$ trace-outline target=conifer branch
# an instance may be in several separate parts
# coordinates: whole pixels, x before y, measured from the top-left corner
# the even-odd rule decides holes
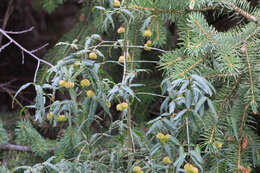
[[[188,72],[198,65],[199,64],[204,61],[204,58],[203,57],[201,58],[193,64],[186,69],[181,73],[178,75],[182,77],[183,76]]]
[[[230,74],[232,73],[228,74],[211,74],[203,76],[205,78],[220,78],[231,77],[235,75],[236,74]]]
[[[237,173],[239,173],[239,171],[241,168],[241,145],[242,139],[241,141],[243,133],[243,129],[245,121],[246,114],[248,106],[248,103],[246,103],[244,107],[242,118],[239,130],[239,134],[238,149],[238,154],[237,169]]]
[[[213,10],[216,8],[205,8],[201,9],[185,10],[168,10],[164,9],[152,8],[143,7],[134,5],[135,6],[130,7],[133,9],[145,11],[145,10],[148,11],[154,12],[155,14],[166,13],[171,14],[175,14],[188,13],[194,11],[202,11],[200,12]]]
[[[242,77],[242,73],[238,78],[233,86],[226,96],[225,95],[224,99],[221,104],[222,106],[227,103],[225,102],[229,99],[227,98],[231,98],[230,97],[239,84],[240,81]]]
[[[251,65],[248,54],[247,47],[245,47],[245,50],[246,60],[248,64],[248,68],[250,80],[250,84],[252,97],[252,104],[256,103],[255,102],[255,99],[254,86],[252,74]]]
[[[244,17],[247,18],[247,19],[252,21],[256,23],[258,22],[258,19],[254,16],[243,10],[233,4],[230,4],[230,7],[236,12],[240,14]]]
[[[209,36],[203,28],[198,21],[195,20],[194,23],[198,26],[201,31],[206,37],[208,40],[214,44],[216,44],[213,39]]]

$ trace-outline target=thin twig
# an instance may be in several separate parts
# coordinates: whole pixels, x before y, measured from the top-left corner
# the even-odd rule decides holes
[[[12,43],[12,41],[10,41],[1,47],[0,48],[0,52]]]
[[[46,61],[39,58],[30,51],[29,51],[22,46],[8,35],[5,31],[0,28],[0,32],[7,38],[11,41],[23,51],[30,55],[37,60],[52,67],[53,67],[53,65]]]
[[[29,51],[32,53],[34,53],[44,48],[50,44],[48,43],[47,43],[42,46],[36,49]]]
[[[13,5],[12,7],[13,0],[10,0],[5,14],[2,27],[5,31],[5,29],[7,24],[10,16],[11,16],[12,13],[14,8],[13,9]],[[0,33],[0,45],[1,45],[3,37],[2,33],[1,35]]]
[[[21,34],[29,32],[33,30],[35,28],[33,27],[30,28],[22,31],[5,31],[5,33],[10,34]]]

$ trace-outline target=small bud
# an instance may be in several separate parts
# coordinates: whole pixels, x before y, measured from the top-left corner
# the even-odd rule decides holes
[[[248,143],[248,139],[244,136],[242,139],[242,147],[243,151],[245,151],[247,147]]]
[[[243,44],[240,50],[240,53],[245,54],[246,52],[246,48],[247,50],[246,44]]]

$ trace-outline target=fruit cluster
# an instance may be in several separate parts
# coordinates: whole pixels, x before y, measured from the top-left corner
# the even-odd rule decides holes
[[[64,115],[62,114],[58,116],[57,121],[60,122],[66,122],[67,121],[67,117]],[[53,117],[55,120],[56,116],[57,115],[55,115],[51,112],[49,112],[46,116],[46,118],[49,122]]]
[[[158,133],[156,136],[156,138],[160,140],[161,144],[162,143],[168,142],[171,136],[172,135],[168,134],[165,135],[161,133]]]
[[[73,88],[75,84],[73,83],[75,82],[72,82],[68,81],[68,82],[64,80],[60,80],[59,83],[59,85],[68,89]]]

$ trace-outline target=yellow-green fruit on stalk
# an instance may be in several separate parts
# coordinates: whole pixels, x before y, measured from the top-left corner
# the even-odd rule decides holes
[[[152,35],[152,34],[151,30],[144,30],[143,35],[145,37],[151,37]]]
[[[91,52],[90,54],[89,52],[89,58],[94,60],[97,59],[97,56],[95,52]]]
[[[168,165],[172,163],[172,162],[168,156],[163,158],[163,163],[166,165]]]
[[[93,90],[88,90],[86,93],[87,97],[91,98],[95,95]]]
[[[65,87],[66,83],[66,81],[64,80],[60,80],[59,83],[60,86]]]
[[[125,33],[125,28],[121,26],[121,27],[118,28],[117,32],[118,34],[122,34]]]
[[[118,0],[114,0],[113,5],[115,7],[120,7],[120,1]]]
[[[81,80],[80,84],[82,87],[86,87],[90,86],[90,81],[88,79],[85,79]]]

